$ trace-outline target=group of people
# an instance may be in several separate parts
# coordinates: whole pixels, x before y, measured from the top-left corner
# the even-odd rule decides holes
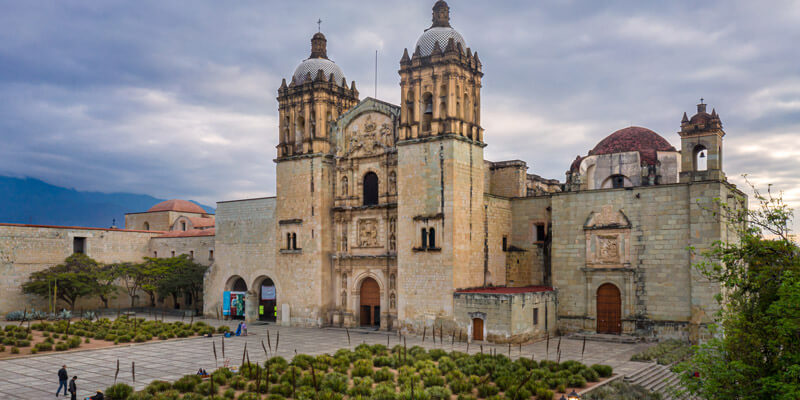
[[[62,386],[64,389],[64,396],[70,395],[72,400],[77,400],[77,376],[73,376],[71,380],[66,369],[66,365],[62,365],[62,368],[58,370],[59,386],[56,393],[56,397],[58,397],[61,391]],[[104,396],[102,390],[97,390],[96,394],[90,397],[85,398],[91,400],[104,400]]]

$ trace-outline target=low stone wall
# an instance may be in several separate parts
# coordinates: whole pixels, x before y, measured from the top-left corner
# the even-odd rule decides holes
[[[556,291],[549,290],[509,293],[489,292],[493,289],[502,291],[502,288],[487,288],[487,292],[454,292],[455,314],[455,321],[459,329],[464,330],[471,341],[475,336],[475,328],[474,321],[478,319],[482,320],[484,339],[490,342],[499,343],[522,343],[545,338],[549,332],[550,336],[555,336],[557,327],[556,319],[557,313]]]

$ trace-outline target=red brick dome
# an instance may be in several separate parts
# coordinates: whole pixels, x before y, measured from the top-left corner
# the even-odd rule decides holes
[[[155,205],[148,210],[148,212],[169,211],[183,212],[203,214],[207,212],[202,208],[196,204],[189,201],[177,199],[170,200],[164,201]]]
[[[657,151],[669,151],[673,152],[677,151],[668,141],[658,134],[653,131],[643,127],[631,126],[617,131],[608,136],[598,143],[588,154],[591,155],[598,155],[619,153],[636,151],[640,153],[640,157],[643,164],[655,165],[657,161]]]

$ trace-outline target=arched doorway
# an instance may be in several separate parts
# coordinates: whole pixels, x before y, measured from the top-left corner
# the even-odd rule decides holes
[[[275,285],[271,278],[267,277],[261,281],[259,292],[259,305],[258,312],[259,320],[262,321],[275,322],[277,314],[276,289]]]
[[[621,334],[621,298],[619,289],[614,285],[610,283],[602,284],[598,289],[596,301],[597,305],[597,333]]]
[[[380,289],[378,284],[373,278],[367,278],[362,281],[360,292],[360,318],[361,326],[380,326]]]
[[[233,319],[245,319],[245,298],[247,290],[247,285],[243,278],[236,276],[229,279],[228,291],[224,292],[223,307],[223,314]]]
[[[484,341],[484,323],[483,319],[479,318],[473,318],[472,323],[472,340],[477,341]]]

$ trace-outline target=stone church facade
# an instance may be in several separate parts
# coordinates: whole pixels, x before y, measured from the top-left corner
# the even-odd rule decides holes
[[[313,35],[311,54],[278,89],[279,134],[275,157],[277,182],[274,197],[217,202],[216,216],[177,199],[160,204],[144,213],[128,213],[125,230],[77,231],[71,228],[0,225],[0,268],[15,272],[12,293],[30,272],[60,262],[70,253],[73,237],[90,237],[86,253],[107,262],[187,254],[209,265],[203,302],[205,315],[267,321],[296,326],[343,326],[418,333],[435,331],[440,335],[497,342],[522,342],[573,331],[700,339],[715,309],[719,286],[702,278],[692,267],[701,251],[717,240],[732,240],[724,222],[712,216],[718,199],[734,207],[747,207],[747,197],[727,181],[722,167],[724,130],[719,115],[701,102],[692,118],[685,114],[680,123],[680,150],[649,128],[627,127],[612,133],[569,165],[564,183],[529,173],[525,161],[516,160],[494,162],[484,159],[484,149],[491,140],[481,125],[482,64],[478,54],[450,24],[450,7],[442,0],[434,4],[432,25],[422,33],[412,51],[404,50],[399,65],[400,105],[369,98],[359,100],[359,92],[327,54],[327,40],[321,32]],[[65,247],[44,260],[35,242]],[[6,312],[22,306],[0,303]]]
[[[399,65],[401,105],[393,105],[370,97],[360,101],[355,82],[347,83],[343,71],[327,57],[326,37],[318,32],[312,39],[312,53],[278,89],[280,122],[276,161],[276,197],[218,203],[216,248],[219,254],[207,279],[206,314],[219,314],[223,295],[236,282],[247,287],[246,318],[265,318],[258,306],[263,281],[274,287],[275,304],[266,317],[291,326],[369,326],[384,330],[431,331],[499,342],[532,340],[550,334],[583,331],[666,337],[697,337],[713,312],[719,287],[697,275],[691,265],[699,260],[688,248],[705,249],[715,240],[729,238],[725,225],[706,211],[715,207],[714,198],[746,208],[746,196],[726,181],[722,168],[722,125],[715,110],[709,115],[701,103],[695,116],[682,119],[680,151],[652,130],[632,126],[613,133],[571,164],[564,183],[529,174],[524,161],[489,162],[483,155],[487,143],[481,123],[481,60],[450,23],[448,5],[440,0],[433,7],[433,23],[418,40],[411,54],[406,49]]]

